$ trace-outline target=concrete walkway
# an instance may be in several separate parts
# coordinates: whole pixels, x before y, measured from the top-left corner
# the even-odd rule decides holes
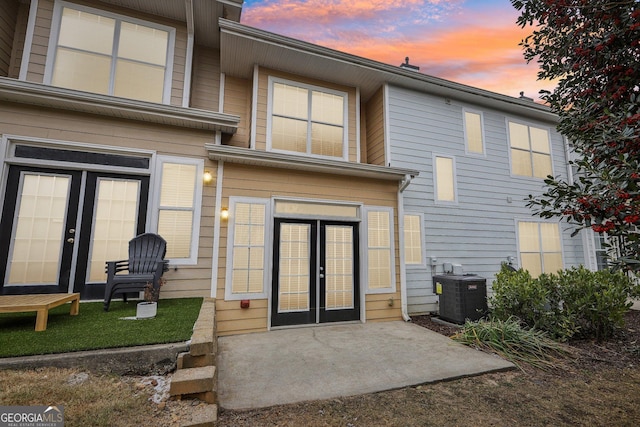
[[[289,403],[369,393],[513,368],[512,364],[500,358],[469,348],[435,332],[413,324],[399,321],[391,322],[324,326],[281,330],[262,333],[218,338],[218,399],[221,407],[229,409],[249,409]]]

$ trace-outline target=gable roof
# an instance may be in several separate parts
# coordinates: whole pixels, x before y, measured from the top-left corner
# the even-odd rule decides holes
[[[496,109],[538,120],[557,122],[557,116],[546,106],[529,101],[446,80],[313,44],[258,29],[220,18],[219,24],[221,32],[220,38],[221,72],[234,76],[251,79],[255,65],[353,87],[359,87],[362,100],[366,102],[383,84],[388,84],[477,105]]]

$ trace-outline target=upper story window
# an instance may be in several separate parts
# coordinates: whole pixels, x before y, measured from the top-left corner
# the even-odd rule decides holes
[[[56,2],[45,80],[51,85],[89,92],[159,103],[169,103],[173,51],[175,32],[172,28],[65,2]]]
[[[463,113],[464,117],[464,128],[466,148],[466,152],[472,154],[484,154],[484,143],[482,121],[482,114],[477,112],[469,111],[465,110]]]
[[[434,155],[434,174],[435,200],[438,202],[457,202],[455,172],[455,165],[454,158],[436,155]]]
[[[346,129],[347,93],[271,78],[269,85],[270,113],[268,125],[268,146],[270,150],[294,152],[317,156],[347,159],[347,133]]]
[[[548,130],[509,121],[508,123],[511,152],[511,162],[512,174],[518,175],[545,179],[548,175],[552,175],[552,165],[550,143]]]

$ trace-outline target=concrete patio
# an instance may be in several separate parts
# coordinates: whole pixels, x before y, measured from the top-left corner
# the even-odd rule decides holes
[[[513,368],[512,364],[498,357],[469,348],[431,330],[409,323],[399,321],[382,323],[348,324],[279,330],[262,333],[218,338],[218,402],[221,407],[229,409],[244,409],[265,407],[274,405],[368,393],[457,378]]]

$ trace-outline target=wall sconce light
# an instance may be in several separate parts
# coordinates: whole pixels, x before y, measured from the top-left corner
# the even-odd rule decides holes
[[[213,180],[213,176],[211,172],[209,171],[205,171],[203,174],[203,182],[206,184],[210,184]]]
[[[223,207],[220,212],[220,215],[221,219],[226,220],[229,218],[229,211],[227,207]]]

